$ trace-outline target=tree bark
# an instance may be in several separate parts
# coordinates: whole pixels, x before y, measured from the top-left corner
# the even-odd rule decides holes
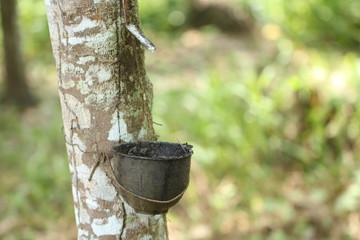
[[[5,90],[4,97],[5,101],[14,103],[22,107],[34,105],[36,102],[34,98],[30,93],[26,80],[24,62],[22,61],[19,40],[19,34],[17,22],[16,0],[0,0],[1,17],[2,25],[4,47],[5,63],[5,71],[6,75],[5,80]]]
[[[164,215],[157,215],[153,216],[138,214],[128,205],[123,201],[118,191],[118,184],[112,172],[109,160],[112,156],[110,148],[120,142],[126,142],[138,140],[156,140],[151,114],[152,98],[152,86],[146,76],[144,65],[144,52],[136,39],[123,26],[120,14],[120,0],[45,0],[54,56],[57,68],[59,81],[59,92],[61,103],[65,137],[72,180],[72,185],[76,220],[78,228],[78,239],[167,239],[166,219]],[[139,26],[138,5],[136,0],[128,0],[127,20]]]

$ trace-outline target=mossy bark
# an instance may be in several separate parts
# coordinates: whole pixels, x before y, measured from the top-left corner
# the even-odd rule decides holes
[[[72,181],[76,221],[78,228],[78,239],[167,239],[166,221],[164,215],[151,216],[138,214],[128,205],[124,203],[118,191],[117,183],[112,172],[109,160],[112,156],[111,147],[118,143],[139,140],[152,140],[156,139],[152,124],[151,108],[152,104],[152,86],[146,76],[144,65],[144,54],[143,50],[137,41],[123,26],[120,14],[120,0],[45,0],[46,5],[54,57],[56,61],[59,81],[59,93],[61,101],[64,129]],[[137,0],[128,0],[128,10],[127,17],[135,26],[139,24]]]

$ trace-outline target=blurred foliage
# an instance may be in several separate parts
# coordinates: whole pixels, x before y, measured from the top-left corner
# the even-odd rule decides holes
[[[59,105],[55,99],[37,109],[29,110],[26,114],[21,116],[18,112],[10,108],[3,109],[0,118],[0,148],[1,170],[0,181],[4,184],[0,184],[0,210],[1,214],[0,221],[0,239],[36,239],[35,232],[40,231],[47,232],[49,222],[55,223],[60,219],[73,215],[73,210],[71,194],[71,180],[66,158],[65,146],[61,128],[61,117]]]
[[[148,75],[155,85],[154,120],[163,126],[155,126],[161,140],[187,142],[194,145],[191,184],[181,203],[171,210],[168,217],[172,239],[321,240],[354,240],[360,238],[360,215],[360,175],[359,160],[360,110],[358,90],[360,86],[360,57],[354,48],[359,42],[359,19],[357,1],[313,0],[303,1],[231,0],[225,2],[235,8],[241,6],[255,17],[257,27],[251,37],[235,38],[220,34],[214,28],[186,29],[187,13],[191,1],[167,0],[141,1],[140,8],[145,30],[154,36],[158,47],[157,52],[147,54]],[[43,98],[43,103],[39,107],[20,114],[10,108],[4,108],[0,116],[0,158],[2,163],[0,178],[0,239],[74,239],[75,226],[72,207],[70,176],[67,163],[56,89],[56,74],[52,59],[43,0],[20,0],[19,5],[23,47],[32,85]],[[315,49],[308,47],[329,44],[338,48]]]
[[[45,6],[44,1],[40,0],[17,0],[18,4],[19,25],[21,32],[21,41],[24,53],[24,59],[31,64],[53,64],[53,59],[51,53],[51,44],[49,40],[50,39],[47,21],[46,20],[46,10]],[[33,66],[29,66],[30,68]]]
[[[339,1],[335,0],[310,0],[306,1],[286,0],[256,0],[254,1],[244,0],[257,19],[262,19],[264,23],[270,19],[283,27],[288,35],[302,43],[318,47],[333,47],[340,49],[359,51],[360,43],[360,2],[356,0]]]
[[[177,139],[194,143],[196,167],[190,192],[183,207],[178,209],[179,216],[184,210],[193,221],[184,227],[184,223],[178,223],[179,233],[191,228],[198,232],[199,223],[207,226],[209,235],[204,234],[201,239],[356,239],[358,232],[352,234],[352,217],[359,209],[358,157],[359,119],[358,95],[360,72],[356,70],[360,63],[360,57],[352,53],[341,55],[331,52],[320,52],[297,47],[285,37],[274,40],[275,54],[264,53],[261,49],[245,48],[241,50],[236,45],[236,40],[228,42],[221,38],[211,41],[207,33],[197,33],[203,40],[196,46],[197,51],[212,49],[209,53],[202,52],[207,61],[201,62],[182,45],[189,31],[177,44],[182,47],[180,55],[185,59],[177,61],[177,67],[181,66],[182,77],[169,73],[150,77],[158,80],[162,90],[156,94],[155,109],[155,121],[164,125],[156,128],[162,140]],[[178,239],[198,239],[190,234]],[[176,82],[167,87],[165,80]],[[235,47],[222,48],[233,43]],[[166,65],[160,63],[156,61],[156,66]],[[198,180],[204,173],[205,179]]]
[[[357,0],[340,1],[336,0],[310,0],[306,1],[288,0],[228,0],[221,3],[235,9],[243,9],[232,14],[250,14],[257,20],[259,24],[265,24],[271,21],[281,26],[285,31],[287,35],[301,43],[317,47],[334,47],[339,49],[352,50],[357,51],[360,46],[360,2]],[[186,1],[180,0],[159,0],[150,2],[148,1],[140,0],[140,10],[144,25],[158,31],[169,31],[178,29],[185,26],[188,22],[189,14],[192,2],[208,2],[214,5],[214,1],[208,0],[190,0]]]
[[[150,29],[158,31],[172,31],[184,25],[186,21],[186,13],[190,5],[190,0],[183,1],[175,0],[157,0],[155,1],[139,0],[140,9],[140,15],[142,19],[142,24],[144,28]]]

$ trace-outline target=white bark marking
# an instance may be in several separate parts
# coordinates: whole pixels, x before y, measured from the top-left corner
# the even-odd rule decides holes
[[[85,151],[86,153],[87,148],[85,144],[81,141],[77,133],[75,133],[72,135],[72,139],[70,141],[73,146],[74,144],[74,153],[78,156],[82,156]]]
[[[166,231],[166,225],[163,216],[161,214],[153,216],[141,214],[138,214],[137,217],[136,221],[130,221],[126,224],[126,228],[123,235],[126,236],[128,230],[131,231],[131,230],[135,230],[136,232],[136,229],[139,225],[144,226],[147,228],[151,228],[152,231],[156,231],[159,233],[156,238],[156,240],[166,240],[167,238]],[[133,208],[128,204],[125,201],[124,204],[127,214],[128,213],[134,212]],[[150,225],[149,219],[153,219],[159,223],[155,225]],[[142,236],[147,238],[147,235]]]
[[[89,208],[94,210],[98,209],[100,205],[95,201],[89,198],[88,198],[85,200],[87,205]]]
[[[84,73],[84,70],[81,68],[77,67],[72,64],[63,64],[61,68],[61,74],[65,75],[76,76],[80,75],[80,74]],[[62,88],[67,89],[71,88],[75,86],[75,83],[72,79],[71,81],[71,77],[65,77],[67,78],[63,78],[62,81],[59,82],[59,84]]]
[[[90,224],[91,220],[90,216],[87,211],[83,206],[81,202],[80,205],[80,222],[83,224]]]
[[[145,235],[138,239],[141,240],[151,240],[154,238],[152,236],[147,234],[148,235]]]
[[[77,26],[72,28],[73,32],[82,32],[86,30],[87,29],[89,29],[94,28],[98,26],[98,22],[90,19],[86,17],[83,17],[82,21]]]
[[[155,220],[159,221],[159,223],[164,224],[164,219],[162,215],[160,214],[154,216]],[[165,229],[164,230],[165,232]]]
[[[84,230],[85,229],[78,229],[78,239],[90,239],[89,236],[89,232]]]
[[[108,32],[104,32],[90,35],[82,36],[75,36],[74,33],[82,31],[84,31],[84,24],[81,23],[75,27],[71,25],[69,25],[65,26],[66,31],[68,32],[68,36],[62,36],[61,41],[63,45],[67,46],[67,43],[71,45],[84,44],[82,43],[89,42],[98,41],[109,35]],[[91,26],[92,28],[97,27],[101,27],[101,22],[92,21]],[[89,21],[91,21],[90,18]]]
[[[107,177],[103,171],[95,171],[93,178],[93,180],[97,183],[88,190],[93,198],[108,201],[113,201],[116,197],[117,193],[115,187],[109,182],[109,178]]]
[[[108,140],[113,141],[119,141],[120,139],[126,142],[130,142],[133,141],[134,138],[132,134],[128,133],[127,129],[127,125],[123,117],[124,117],[124,115],[121,111],[119,114],[120,119],[118,119],[118,113],[116,110],[113,114],[113,117],[111,121],[112,126],[109,132],[108,139]]]
[[[98,76],[99,82],[102,82],[100,83],[107,81],[111,79],[112,75],[110,71],[104,68],[106,67],[102,66],[98,72]]]
[[[74,204],[74,210],[76,223],[78,226],[80,222],[79,221],[79,217],[78,219],[79,215],[79,213],[78,215],[79,211],[78,206],[77,208]],[[75,194],[74,196],[76,196]]]
[[[84,43],[86,41],[91,41],[91,37],[68,37],[70,38],[66,39],[65,38],[61,40],[62,44],[66,45],[67,41],[70,45],[75,45]]]
[[[86,185],[87,187],[89,184],[88,178],[90,174],[91,170],[89,167],[82,163],[79,164],[78,163],[76,167],[77,173],[78,182],[79,181]]]
[[[123,224],[123,220],[121,219],[117,219],[117,217],[116,216],[112,216],[107,219],[94,219],[91,225],[93,231],[97,236],[112,235],[118,234]]]
[[[116,37],[117,32],[116,28],[116,24],[113,24],[109,30],[109,31],[98,34],[93,37],[89,39],[85,45],[93,49],[95,53],[100,54],[107,54],[107,55],[112,52],[115,52],[114,49],[116,49],[117,41],[115,35]]]
[[[89,109],[88,109],[77,99],[72,95],[68,94],[65,94],[64,98],[68,108],[72,111],[68,111],[68,114],[73,115],[69,118],[70,122],[69,122],[71,125],[71,120],[76,119],[77,119],[79,125],[81,129],[86,129],[91,127],[91,115]],[[76,116],[72,116],[74,115],[75,112]]]
[[[72,192],[73,196],[76,196],[77,194],[77,190],[75,185],[73,183],[72,185]],[[74,198],[74,202],[75,204],[79,202],[78,201],[77,198]],[[71,164],[70,166],[70,170],[72,170]]]
[[[97,59],[96,58],[92,56],[88,56],[86,57],[80,57],[78,61],[75,63],[82,65],[84,65],[89,62],[93,62]]]
[[[90,65],[85,75],[85,80],[81,80],[78,82],[77,89],[83,94],[89,94],[91,91],[90,86],[92,86],[95,81],[100,82],[98,83],[103,83],[111,79],[112,77],[111,71],[104,66],[106,65]],[[81,64],[84,61],[89,60],[93,60],[90,58],[86,59],[81,59]],[[103,99],[106,100],[110,100],[110,104],[114,103],[111,101],[113,99]],[[101,93],[97,94],[95,94],[97,97],[101,95]],[[115,98],[115,93],[111,95]],[[104,104],[104,101],[101,101],[101,104]],[[107,91],[109,94],[109,90],[104,90]],[[111,89],[117,89],[115,88],[109,88]],[[116,91],[112,90],[112,93]],[[103,95],[102,93],[103,97],[105,97],[104,93]],[[102,91],[100,92],[104,92],[103,88]]]
[[[147,134],[147,130],[143,127],[142,127],[138,135],[138,139],[143,139]]]
[[[69,36],[68,38],[63,37],[62,39],[61,37],[61,43],[66,46],[68,42],[71,45],[85,44],[86,46],[94,49],[96,54],[97,53],[102,54],[102,53],[106,54],[111,48],[111,50],[115,49],[116,43],[116,33],[116,25],[114,24],[109,31],[104,32],[88,36],[80,37],[73,36]],[[69,34],[73,33],[69,29]]]

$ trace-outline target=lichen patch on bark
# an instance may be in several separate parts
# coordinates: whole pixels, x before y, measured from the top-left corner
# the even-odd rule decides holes
[[[90,64],[86,73],[86,81],[91,82],[97,82],[102,83],[111,80],[113,75],[110,69],[104,64],[92,64],[91,66]]]

